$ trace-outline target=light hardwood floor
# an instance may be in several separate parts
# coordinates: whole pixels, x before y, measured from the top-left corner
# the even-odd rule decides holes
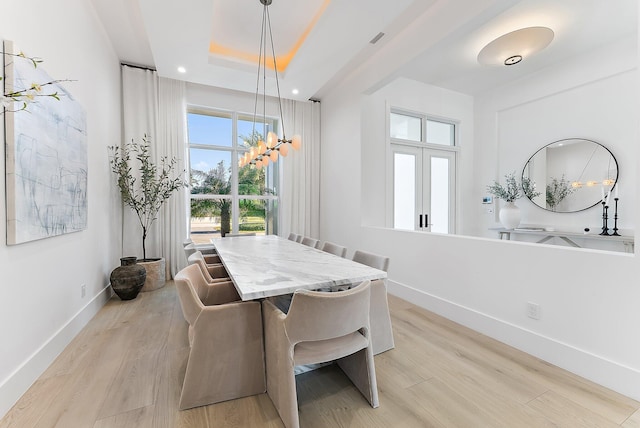
[[[390,296],[390,301],[396,348],[375,357],[381,407],[373,409],[334,365],[298,376],[299,413],[302,427],[509,427],[611,427],[640,428],[640,403],[620,395],[401,300]],[[0,422],[0,427],[128,428],[187,427],[282,427],[281,422],[268,396],[264,394],[179,412],[177,406],[188,355],[187,331],[173,282],[162,289],[140,295],[134,301],[122,302],[116,296],[105,306]]]

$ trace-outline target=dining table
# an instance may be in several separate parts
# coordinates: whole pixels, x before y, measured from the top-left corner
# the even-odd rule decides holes
[[[332,288],[352,284],[356,284],[366,280],[386,279],[386,272],[275,235],[228,237],[212,241],[223,264],[243,301],[252,300],[293,293],[300,289],[314,290]]]

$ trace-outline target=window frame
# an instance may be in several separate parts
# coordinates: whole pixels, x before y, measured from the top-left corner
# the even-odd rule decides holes
[[[231,153],[231,189],[229,194],[195,194],[191,192],[191,184],[189,188],[188,217],[189,221],[189,237],[191,233],[191,200],[200,200],[227,199],[232,201],[231,216],[231,233],[237,234],[239,230],[240,210],[240,200],[257,200],[274,201],[276,209],[271,218],[275,220],[270,224],[268,220],[268,213],[265,217],[265,234],[277,234],[278,230],[281,180],[282,173],[280,163],[271,164],[267,167],[265,187],[270,183],[271,194],[254,195],[239,194],[239,170],[238,161],[240,157],[250,150],[239,143],[238,120],[246,120],[246,118],[253,118],[253,113],[193,105],[187,105],[186,111],[187,115],[194,114],[209,116],[228,117],[232,120],[232,126],[231,145],[227,146],[191,143],[188,136],[189,129],[187,124],[187,147],[189,174],[191,177],[191,149],[196,149],[227,152]],[[278,117],[266,116],[267,123],[274,132],[278,133],[280,124]],[[263,119],[263,116],[256,117],[256,121]],[[255,129],[261,133],[264,129]],[[257,128],[258,124],[262,128],[262,124],[255,123]]]

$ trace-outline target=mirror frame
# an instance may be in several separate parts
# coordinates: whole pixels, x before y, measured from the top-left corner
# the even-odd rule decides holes
[[[615,163],[616,171],[614,182],[611,187],[612,191],[617,184],[619,176],[619,165],[616,158],[610,150],[601,143],[586,138],[572,137],[554,141],[542,147],[532,154],[525,163],[521,175],[521,179],[525,179],[525,172],[529,164],[534,157],[544,149],[555,144],[565,141],[576,140],[580,140],[598,145],[608,152]],[[600,204],[602,200],[599,200],[592,204],[584,208],[577,209],[570,211],[555,211],[539,205],[527,196],[531,203],[537,207],[549,212],[558,213],[574,213],[584,211]]]

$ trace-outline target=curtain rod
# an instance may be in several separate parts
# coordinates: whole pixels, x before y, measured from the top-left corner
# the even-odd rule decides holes
[[[142,69],[144,70],[157,71],[155,68],[147,66],[133,64],[129,63],[121,62],[121,66],[126,66],[134,68]]]

